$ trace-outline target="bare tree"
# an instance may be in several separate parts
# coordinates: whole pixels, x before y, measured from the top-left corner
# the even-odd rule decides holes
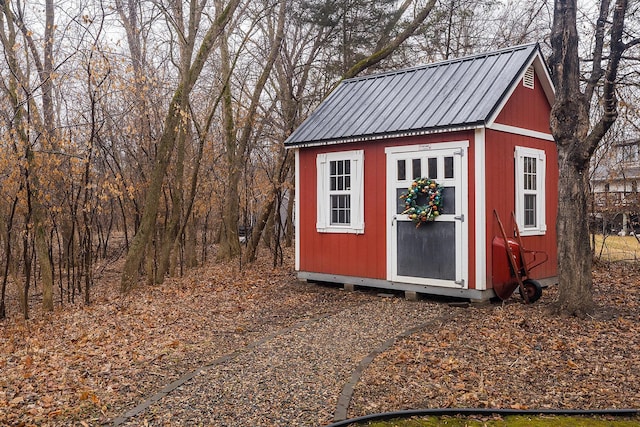
[[[611,11],[610,0],[601,0],[592,53],[592,66],[585,86],[581,88],[581,75],[579,49],[579,37],[576,23],[578,9],[576,0],[555,0],[554,19],[551,37],[552,54],[549,61],[556,90],[556,97],[551,113],[551,129],[558,148],[560,176],[559,181],[559,199],[557,220],[559,280],[558,312],[583,317],[594,310],[591,269],[592,265],[588,226],[589,166],[591,158],[599,143],[618,117],[618,101],[616,94],[619,67],[625,53],[640,44],[640,39],[625,32],[628,6],[627,0],[616,0]],[[601,114],[596,114],[596,106],[602,109]]]
[[[268,40],[269,45],[260,73],[256,80],[248,100],[248,108],[235,115],[232,101],[231,83],[224,86],[222,103],[223,113],[223,124],[228,173],[227,178],[227,185],[223,210],[222,237],[218,254],[218,259],[225,259],[238,256],[240,252],[238,232],[239,216],[239,186],[242,174],[242,169],[249,154],[249,146],[254,134],[254,126],[262,95],[279,53],[284,33],[284,25],[287,0],[281,0],[278,6],[276,25]],[[227,37],[221,43],[221,56],[223,75],[229,74],[231,69],[231,60]]]
[[[188,111],[189,96],[203,68],[206,61],[214,47],[216,41],[233,15],[239,4],[239,0],[232,0],[219,11],[207,32],[203,36],[202,41],[188,70],[186,70],[173,94],[168,111],[165,117],[163,131],[158,146],[155,164],[150,178],[149,187],[146,197],[140,226],[131,244],[126,260],[121,280],[121,290],[125,292],[130,290],[136,283],[139,276],[139,268],[144,256],[145,249],[149,244],[153,236],[160,197],[169,162],[183,123],[184,113]]]

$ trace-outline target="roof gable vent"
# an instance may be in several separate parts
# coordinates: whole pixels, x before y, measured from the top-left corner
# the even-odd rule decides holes
[[[529,66],[526,71],[523,78],[523,86],[530,89],[534,89],[534,70],[533,66]]]

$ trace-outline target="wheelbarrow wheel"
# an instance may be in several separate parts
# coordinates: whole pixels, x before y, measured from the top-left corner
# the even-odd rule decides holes
[[[523,281],[524,288],[527,293],[529,302],[532,303],[536,301],[541,297],[542,293],[542,288],[541,284],[537,281],[532,279],[528,279]],[[520,296],[524,299],[524,294],[523,296],[522,291],[519,287]]]

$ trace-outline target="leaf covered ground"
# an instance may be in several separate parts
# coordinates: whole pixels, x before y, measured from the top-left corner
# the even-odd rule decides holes
[[[31,321],[21,320],[13,300],[9,318],[0,325],[0,425],[100,425],[113,419],[182,375],[301,320],[341,310],[377,298],[376,292],[344,292],[335,287],[298,284],[293,277],[291,256],[283,268],[272,269],[268,258],[249,267],[230,264],[208,264],[181,278],[169,279],[159,286],[142,286],[125,296],[118,294],[118,265],[111,265],[94,289],[95,301],[90,305],[68,304],[47,315],[34,306]],[[637,351],[640,345],[640,271],[626,265],[600,266],[595,273],[596,297],[601,309],[596,317],[585,320],[552,316],[547,312],[555,297],[555,288],[546,289],[540,302],[526,307],[516,297],[504,303],[464,308],[447,306],[446,321],[397,342],[390,350],[377,357],[366,370],[355,390],[349,415],[421,407],[588,408],[640,408],[640,356]],[[431,310],[435,300],[415,303]]]
[[[550,315],[551,306],[557,295],[556,286],[546,289],[541,300],[532,305],[525,305],[515,296],[503,303],[459,309],[455,315],[434,329],[412,335],[375,360],[365,372],[355,391],[350,414],[354,416],[402,409],[450,407],[479,407],[525,409],[555,408],[578,409],[640,408],[640,273],[637,267],[625,264],[600,265],[594,273],[595,297],[599,307],[594,316],[585,320]]]
[[[159,286],[141,286],[125,297],[118,292],[119,265],[111,266],[112,272],[104,276],[94,290],[96,298],[91,305],[66,305],[49,314],[43,314],[35,302],[30,321],[21,320],[15,300],[10,300],[10,318],[0,324],[0,425],[98,425],[109,421],[181,376],[224,355],[244,347],[268,334],[319,314],[343,309],[368,296],[357,293],[350,294],[333,288],[301,286],[295,282],[290,259],[283,268],[272,269],[269,255],[249,268],[236,263],[210,264],[193,271],[186,277],[169,279]]]

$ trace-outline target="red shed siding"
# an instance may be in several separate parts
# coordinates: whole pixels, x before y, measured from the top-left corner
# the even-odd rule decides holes
[[[545,263],[531,272],[532,278],[544,278],[557,276],[557,256],[555,223],[557,207],[557,183],[558,179],[557,162],[557,153],[555,143],[519,135],[490,130],[486,131],[486,144],[487,232],[487,281],[491,283],[492,271],[492,259],[491,242],[495,236],[500,236],[500,232],[492,210],[496,209],[508,233],[513,229],[511,217],[511,212],[515,210],[515,165],[514,154],[516,146],[521,146],[544,150],[546,154],[545,194],[546,222],[547,230],[545,235],[537,236],[526,236],[522,237],[525,248],[546,251],[550,259]]]
[[[462,141],[470,141],[468,161],[470,188],[474,188],[473,132],[470,131],[366,142],[307,148],[300,148],[299,161],[300,187],[297,192],[300,209],[299,227],[300,239],[300,271],[380,279],[387,279],[387,250],[386,241],[388,221],[386,199],[387,189],[385,148],[391,146],[434,144],[439,142]],[[316,156],[321,153],[347,151],[364,149],[364,217],[365,227],[364,234],[318,233],[316,229],[317,201],[317,185]],[[476,287],[472,274],[475,270],[475,226],[472,220],[469,226],[469,256],[470,288]],[[469,191],[469,217],[474,219],[475,196],[473,191]]]
[[[510,98],[494,122],[498,123],[545,133],[550,133],[549,119],[550,109],[550,105],[546,97],[539,80],[536,74],[534,85],[534,89],[530,89],[523,86],[522,82],[520,81]]]
[[[300,207],[300,270],[303,271],[382,279],[386,279],[386,235],[385,222],[386,204],[385,154],[383,145],[372,143],[368,144],[359,143],[300,149],[300,188],[298,192]],[[364,217],[365,225],[364,234],[318,233],[316,229],[317,200],[316,154],[364,149]]]

